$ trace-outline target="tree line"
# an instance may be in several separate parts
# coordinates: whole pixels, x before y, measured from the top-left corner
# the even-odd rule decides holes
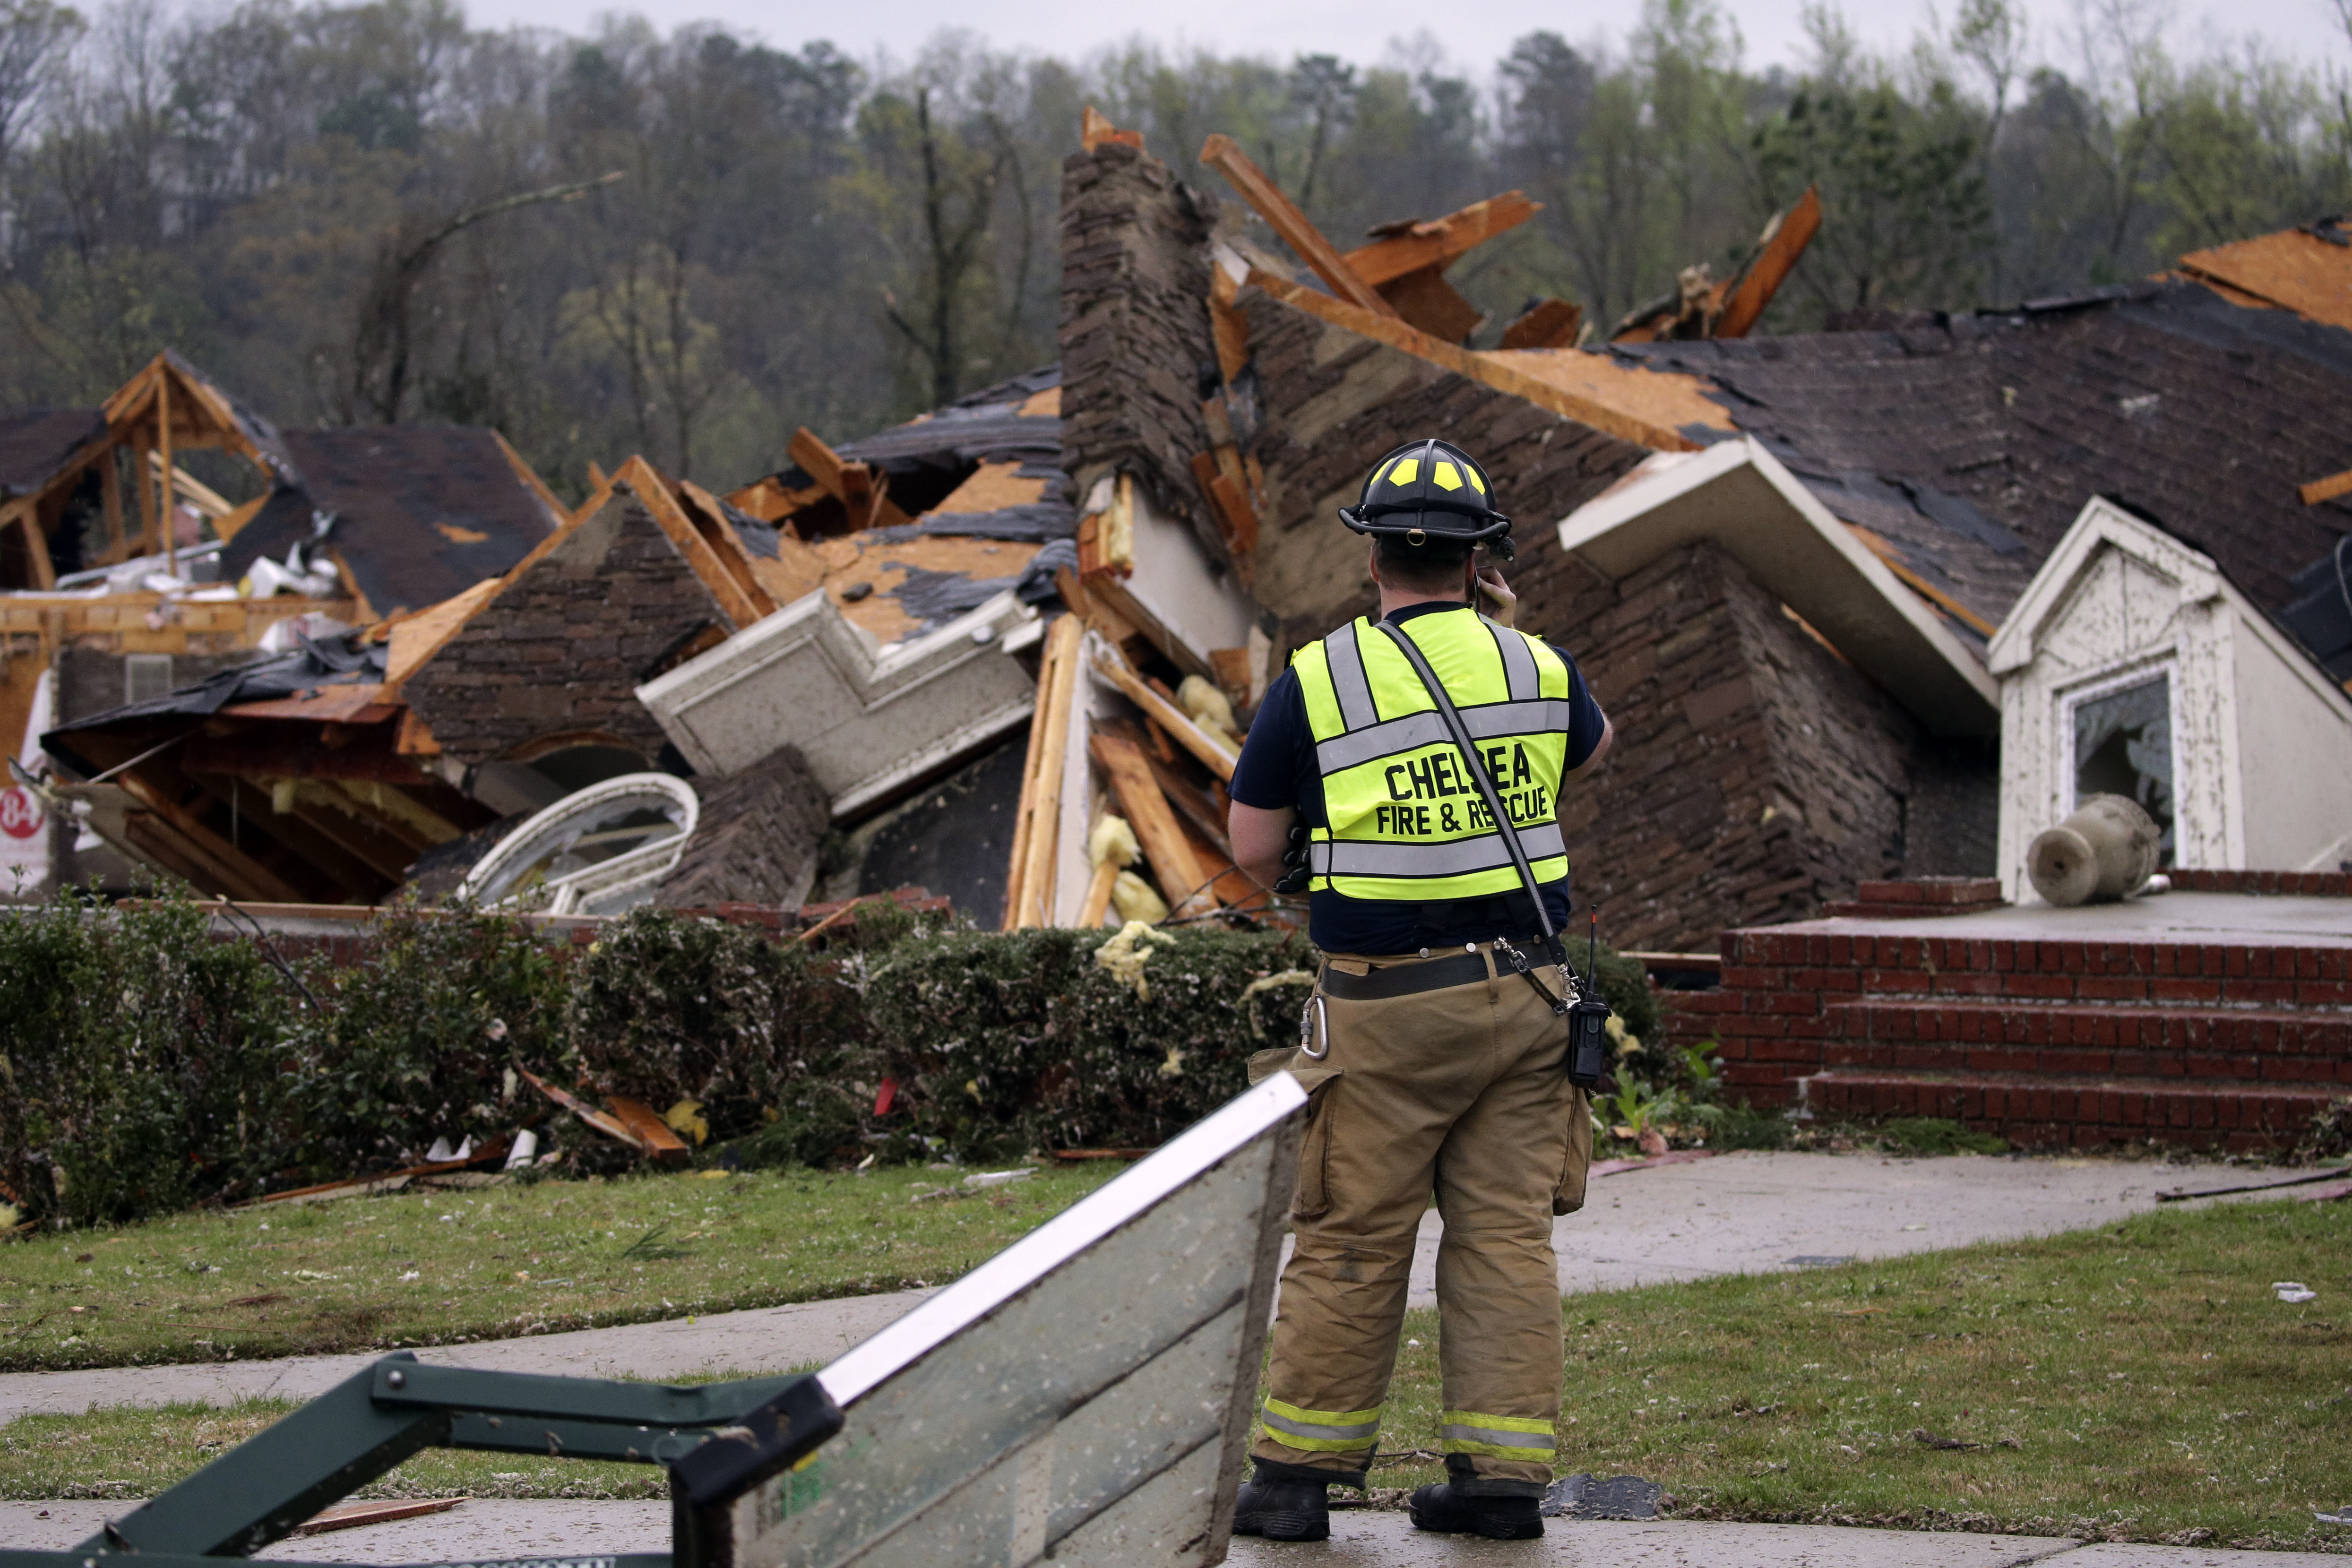
[[[1078,61],[996,50],[971,35],[941,35],[904,62],[864,65],[825,42],[780,49],[708,26],[661,34],[640,18],[606,18],[591,37],[471,28],[454,0],[249,0],[199,16],[127,0],[86,14],[53,0],[0,0],[0,400],[12,409],[95,402],[161,347],[174,346],[280,423],[465,422],[495,425],[563,492],[635,451],[669,470],[725,486],[775,468],[794,426],[842,439],[1055,357],[1058,174],[1092,102],[1205,190],[1227,193],[1192,161],[1210,131],[1231,134],[1343,246],[1379,222],[1432,216],[1514,185],[1547,205],[1538,219],[1467,258],[1454,280],[1489,316],[1484,343],[1532,296],[1564,295],[1601,328],[1671,289],[1685,266],[1735,267],[1770,215],[1818,183],[1825,226],[1762,330],[1816,330],[1834,313],[2004,303],[2148,274],[2179,253],[2352,207],[2352,89],[2339,71],[2239,46],[2181,60],[2163,47],[2161,0],[2087,0],[2064,35],[2030,36],[2015,0],[1968,0],[1898,58],[1864,51],[1834,10],[1813,8],[1801,67],[1749,69],[1721,0],[1649,0],[1624,40],[1604,49],[1538,31],[1479,71],[1402,46],[1381,66],[1130,47]]]

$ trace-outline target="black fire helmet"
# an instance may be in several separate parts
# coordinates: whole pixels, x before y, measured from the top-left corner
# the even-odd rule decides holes
[[[1507,560],[1512,522],[1494,508],[1489,480],[1482,466],[1457,447],[1432,437],[1409,443],[1387,454],[1370,471],[1357,506],[1339,509],[1339,517],[1349,529],[1360,533],[1404,537],[1412,544],[1444,540],[1474,544],[1484,542]]]

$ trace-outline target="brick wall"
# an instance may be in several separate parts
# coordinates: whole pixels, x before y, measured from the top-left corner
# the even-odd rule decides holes
[[[829,799],[796,748],[786,747],[720,781],[697,781],[702,811],[696,835],[655,898],[658,903],[677,908],[708,908],[738,903],[781,909],[794,909],[805,901],[816,879],[823,840],[830,826]]]
[[[717,604],[641,503],[624,489],[531,563],[404,685],[404,695],[446,754],[473,766],[538,737],[566,731],[601,731],[654,758],[667,739],[633,690],[706,629],[733,630]]]
[[[1060,215],[1063,462],[1081,502],[1097,477],[1122,468],[1148,486],[1160,510],[1187,520],[1219,560],[1225,551],[1192,477],[1192,458],[1211,447],[1201,408],[1200,369],[1216,359],[1206,307],[1211,282],[1209,241],[1215,199],[1192,190],[1158,159],[1131,147],[1106,142],[1094,153],[1076,153],[1065,162]]]
[[[1613,753],[1587,784],[1570,786],[1562,805],[1581,899],[1597,903],[1612,942],[1633,949],[1703,950],[1726,928],[1806,918],[1864,880],[1894,873],[1916,726],[1882,693],[1806,634],[1738,565],[1711,545],[1696,544],[1661,559],[1612,584],[1580,566],[1528,575],[1523,619],[1575,653],[1618,731]]]
[[[1365,542],[1336,521],[1335,509],[1356,500],[1368,470],[1381,456],[1408,440],[1438,435],[1461,446],[1488,468],[1500,510],[1519,521],[1513,537],[1520,553],[1512,575],[1531,616],[1519,624],[1549,632],[1559,625],[1552,611],[1564,585],[1582,584],[1590,575],[1560,552],[1552,521],[1593,497],[1648,455],[1644,449],[1400,350],[1358,335],[1251,289],[1240,300],[1267,418],[1255,449],[1266,476],[1254,591],[1281,618],[1288,647],[1299,646],[1373,605]]]

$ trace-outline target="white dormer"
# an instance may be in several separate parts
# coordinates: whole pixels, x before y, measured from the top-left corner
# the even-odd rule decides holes
[[[2352,851],[2352,700],[2228,581],[2212,560],[2103,499],[2093,498],[2021,596],[1989,647],[1989,667],[2001,685],[2000,880],[2009,898],[2031,897],[2024,859],[2033,837],[2065,818],[2088,794],[2115,793],[2138,799],[2165,829],[2163,865],[2190,868],[2335,870]]]

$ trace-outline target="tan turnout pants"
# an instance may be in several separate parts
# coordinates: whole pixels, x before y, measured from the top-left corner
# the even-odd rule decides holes
[[[1322,994],[1329,1046],[1325,1058],[1262,1053],[1260,1070],[1292,1069],[1313,1094],[1292,1213],[1297,1248],[1282,1277],[1270,1384],[1253,1454],[1276,1475],[1364,1485],[1394,1363],[1419,1223],[1433,1191],[1444,1226],[1435,1271],[1444,1396],[1443,1441],[1450,1479],[1472,1494],[1536,1495],[1550,1479],[1563,1373],[1560,1301],[1551,1236],[1553,1215],[1580,1207],[1592,1142],[1585,1096],[1565,1079],[1566,1023],[1498,956],[1481,943],[1488,978],[1409,995],[1351,1002]],[[1417,955],[1367,960],[1335,954],[1325,968],[1352,974],[1421,962]],[[1433,952],[1433,961],[1463,955],[1457,947]],[[1556,993],[1557,971],[1538,973]]]

